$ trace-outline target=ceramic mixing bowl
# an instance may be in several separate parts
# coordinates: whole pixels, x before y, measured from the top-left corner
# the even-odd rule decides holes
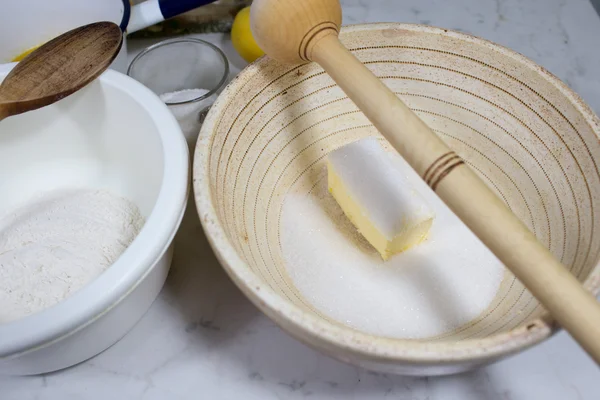
[[[178,123],[161,100],[143,85],[123,74],[109,70],[98,79],[78,92],[50,106],[3,120],[0,126],[0,214],[45,191],[63,188],[107,189],[134,202],[146,220],[140,233],[120,257],[96,279],[63,301],[38,313],[0,325],[0,374],[21,375],[53,371],[84,361],[111,346],[133,327],[151,305],[165,282],[172,258],[172,240],[183,216],[188,192],[188,148]],[[13,65],[0,65],[0,81],[7,75]]]
[[[315,64],[284,65],[264,57],[244,70],[221,95],[205,121],[196,150],[194,169],[194,190],[202,224],[219,259],[236,284],[265,313],[296,338],[340,360],[371,369],[402,374],[446,374],[467,370],[521,351],[548,338],[558,329],[530,293],[508,271],[490,306],[475,319],[449,333],[421,340],[401,340],[366,334],[320,317],[294,286],[286,272],[280,242],[280,215],[286,193],[308,193],[326,176],[325,161],[328,152],[360,138],[379,134],[323,70]],[[465,34],[423,26],[400,24],[376,24],[345,27],[341,35],[342,42],[401,98],[470,165],[586,287],[596,295],[599,286],[600,224],[599,120],[575,93],[546,70],[511,50]]]

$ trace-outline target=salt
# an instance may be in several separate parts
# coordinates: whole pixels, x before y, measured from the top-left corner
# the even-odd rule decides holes
[[[375,251],[357,231],[327,190],[327,182],[324,178],[310,195],[289,193],[283,205],[281,229],[282,250],[288,273],[300,292],[317,310],[342,323],[361,331],[381,336],[399,338],[425,338],[448,332],[476,318],[492,301],[504,276],[504,266],[426,185],[402,158],[390,153],[395,165],[432,206],[436,216],[426,241],[384,262]]]
[[[202,123],[201,112],[207,107],[211,105],[214,101],[214,95],[204,99],[188,103],[178,104],[170,104],[174,103],[192,100],[202,96],[210,91],[199,88],[197,89],[188,89],[160,94],[160,99],[166,103],[178,122],[189,146],[193,148],[197,139]]]

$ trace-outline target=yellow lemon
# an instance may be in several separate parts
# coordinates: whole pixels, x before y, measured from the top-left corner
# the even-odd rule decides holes
[[[232,45],[242,58],[248,62],[252,62],[263,55],[264,53],[255,41],[250,28],[250,7],[245,7],[237,14],[232,24],[231,35]]]

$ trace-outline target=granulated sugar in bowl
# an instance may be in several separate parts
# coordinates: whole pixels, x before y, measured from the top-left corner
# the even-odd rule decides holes
[[[558,329],[536,300],[510,272],[493,266],[485,254],[469,257],[477,251],[469,244],[453,253],[425,242],[384,262],[357,233],[326,190],[328,153],[364,137],[376,137],[390,149],[372,125],[322,69],[315,64],[285,65],[264,57],[245,69],[214,103],[202,127],[194,159],[194,189],[199,215],[210,242],[228,274],[250,300],[292,336],[340,360],[378,371],[418,375],[447,374],[468,370],[514,354],[543,341]],[[600,159],[600,122],[587,105],[563,83],[530,60],[501,46],[457,32],[406,24],[371,24],[344,27],[340,37],[344,44],[378,76],[481,176],[510,208],[592,293],[599,293],[600,236],[600,175],[596,160]],[[452,237],[443,232],[453,221],[435,206],[436,215],[429,239]],[[465,277],[457,266],[461,257],[468,262],[486,262],[480,270],[475,263],[466,266],[472,273]],[[431,265],[426,257],[436,252],[440,254]],[[430,317],[441,312],[439,320]]]

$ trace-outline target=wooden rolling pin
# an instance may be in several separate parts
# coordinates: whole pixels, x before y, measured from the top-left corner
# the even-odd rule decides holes
[[[445,203],[514,274],[545,307],[559,324],[571,334],[596,362],[600,364],[600,304],[577,280],[536,238],[528,229],[465,163],[415,114],[386,86],[340,43],[338,36],[341,19],[341,8],[338,0],[254,0],[251,10],[251,29],[260,47],[271,57],[286,62],[316,61],[324,69],[400,154],[421,176]]]

